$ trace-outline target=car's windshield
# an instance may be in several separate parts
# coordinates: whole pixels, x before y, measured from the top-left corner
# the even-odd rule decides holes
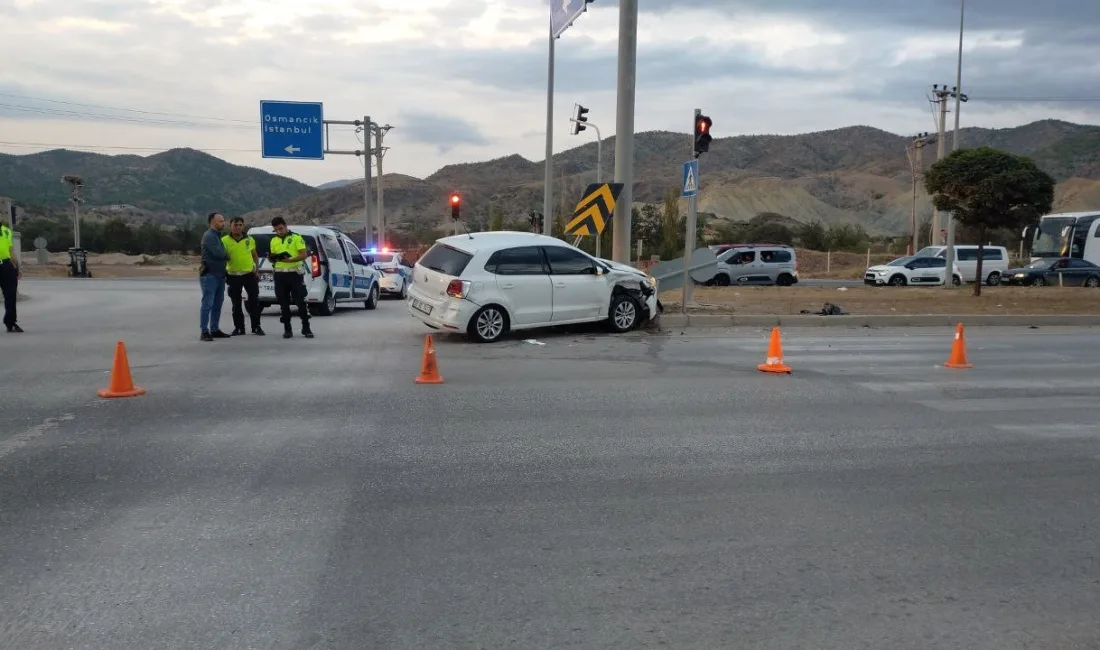
[[[909,261],[914,258],[908,256],[898,258],[888,263],[887,266],[903,266]]]
[[[1063,230],[1074,225],[1075,220],[1071,217],[1043,218],[1036,229],[1032,249],[1032,255],[1047,257],[1064,255],[1068,239],[1067,234],[1063,234]]]

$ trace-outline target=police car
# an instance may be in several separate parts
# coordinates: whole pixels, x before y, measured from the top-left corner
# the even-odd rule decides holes
[[[402,301],[406,298],[408,286],[412,276],[413,264],[406,259],[402,253],[383,248],[380,252],[372,248],[364,254],[374,259],[374,267],[381,272],[380,286],[382,294],[399,297]]]
[[[293,225],[289,230],[300,235],[306,242],[308,254],[304,262],[306,270],[304,278],[308,293],[306,301],[314,315],[329,316],[334,313],[338,304],[362,302],[368,310],[376,309],[380,295],[380,273],[373,265],[373,259],[363,254],[352,240],[337,229],[323,226]],[[260,260],[259,302],[262,309],[278,304],[275,296],[273,267],[266,258],[275,232],[270,225],[250,228],[248,234],[255,239]]]

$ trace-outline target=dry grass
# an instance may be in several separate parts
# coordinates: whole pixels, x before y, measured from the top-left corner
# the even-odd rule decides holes
[[[868,265],[884,264],[901,256],[894,254],[870,254],[870,264],[866,254],[839,252],[828,253],[803,249],[797,249],[798,270],[800,278],[833,279],[846,279],[861,280]]]
[[[974,298],[971,285],[960,289],[892,287],[854,287],[843,289],[832,287],[796,287],[695,287],[694,298],[698,306],[688,310],[699,313],[734,313],[748,315],[797,315],[803,311],[818,312],[826,302],[836,304],[851,315],[954,315],[991,314],[1016,315],[1039,314],[1100,314],[1100,290],[1083,288],[983,287],[982,296]],[[662,302],[669,311],[678,311],[681,297],[680,289],[660,294]]]

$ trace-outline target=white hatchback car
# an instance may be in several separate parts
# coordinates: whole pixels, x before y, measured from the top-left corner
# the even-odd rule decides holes
[[[915,256],[906,256],[894,260],[884,265],[877,265],[869,267],[865,273],[864,280],[865,284],[876,286],[928,286],[941,285],[945,284],[946,266],[946,259],[937,257]],[[961,285],[962,277],[957,263],[954,267],[952,281],[955,286]]]
[[[410,315],[432,328],[464,333],[477,342],[495,342],[509,331],[577,323],[606,321],[611,330],[625,333],[658,314],[657,281],[634,267],[592,257],[558,238],[530,233],[497,231],[443,237],[415,264],[406,302]]]

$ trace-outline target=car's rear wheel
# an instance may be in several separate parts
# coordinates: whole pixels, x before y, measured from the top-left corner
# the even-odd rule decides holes
[[[1041,277],[1037,277],[1032,280],[1031,285],[1034,286],[1042,286],[1046,285],[1045,279]]]
[[[987,285],[992,286],[998,286],[1001,282],[1001,275],[998,271],[993,271],[987,278]]]
[[[368,310],[372,310],[376,308],[378,304],[380,291],[376,282],[371,288],[368,299],[365,302],[365,308]]]
[[[467,329],[468,336],[479,343],[490,343],[499,340],[508,330],[508,318],[504,309],[496,305],[487,305],[478,310],[471,319]]]
[[[1100,276],[1089,276],[1085,281],[1084,286],[1092,288],[1100,287]]]
[[[723,273],[717,275],[714,279],[714,284],[717,286],[730,286],[730,278],[727,274]]]
[[[322,303],[316,308],[316,313],[321,316],[332,316],[336,310],[336,301],[334,293],[330,289],[327,290]]]
[[[620,333],[632,330],[639,323],[639,306],[633,297],[625,293],[619,292],[612,296],[608,319],[608,326],[613,332]]]
[[[906,278],[900,274],[896,274],[890,278],[887,284],[891,286],[905,286],[907,283]]]
[[[402,282],[401,290],[399,296],[401,300],[407,300],[407,281]]]
[[[961,277],[957,275],[953,275],[952,280],[952,284],[955,286],[961,286],[962,282],[962,281]]]
[[[789,274],[784,273],[779,276],[776,281],[776,285],[783,287],[792,286],[794,278]]]

